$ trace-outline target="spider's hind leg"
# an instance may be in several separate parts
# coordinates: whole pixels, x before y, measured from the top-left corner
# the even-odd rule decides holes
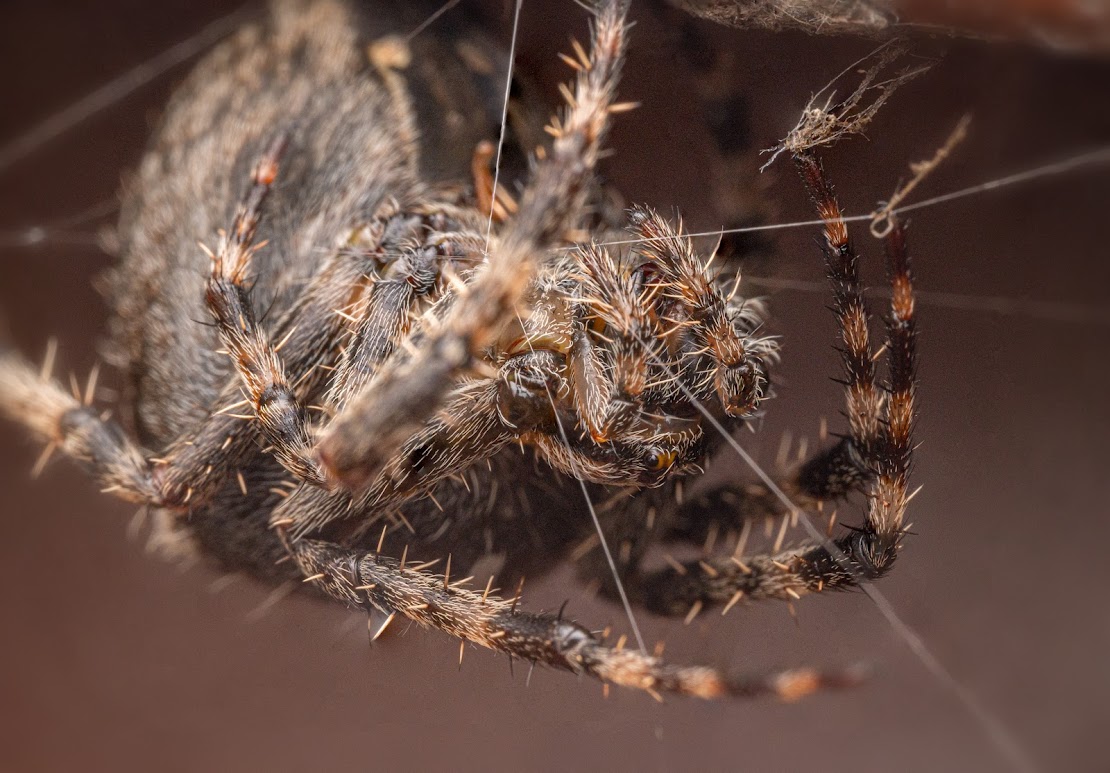
[[[394,610],[423,626],[435,628],[462,640],[532,662],[593,677],[602,681],[644,690],[658,697],[664,692],[706,698],[771,695],[788,701],[818,690],[857,684],[860,675],[853,672],[823,673],[806,668],[732,680],[712,668],[668,665],[659,658],[624,646],[623,641],[611,646],[584,627],[557,615],[528,613],[518,609],[518,599],[504,599],[491,593],[471,590],[445,577],[373,552],[356,551],[323,541],[299,540],[288,548],[300,569],[324,593],[352,607]]]

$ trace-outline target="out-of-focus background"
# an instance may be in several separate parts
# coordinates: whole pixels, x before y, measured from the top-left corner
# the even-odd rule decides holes
[[[510,666],[505,658],[471,649],[460,671],[454,640],[403,626],[370,649],[359,617],[308,598],[291,598],[256,616],[270,590],[200,569],[183,571],[150,557],[126,533],[132,509],[102,495],[69,464],[53,464],[37,482],[28,475],[38,451],[7,424],[0,431],[0,769],[17,771],[401,769],[516,770],[660,770],[1001,771],[1017,769],[992,734],[860,593],[804,599],[795,621],[780,604],[703,614],[692,626],[639,614],[648,640],[666,639],[669,658],[741,670],[865,660],[877,669],[865,687],[794,703],[669,701],[665,704],[559,673]],[[1110,201],[1110,170],[1105,166],[972,195],[914,213],[910,238],[922,290],[919,484],[905,556],[881,588],[903,619],[1041,771],[1105,771],[1110,764],[1103,735],[1110,713],[1110,613],[1105,598],[1110,540],[1110,409],[1107,405],[1110,274],[1105,221]],[[936,66],[896,95],[866,134],[828,153],[828,167],[849,213],[864,213],[890,194],[912,161],[928,158],[966,111],[974,116],[970,136],[917,193],[918,199],[983,183],[1110,143],[1110,62],[1015,44],[923,39],[912,50]],[[877,44],[871,40],[736,31],[693,20],[661,5],[635,2],[633,40],[622,95],[644,105],[618,122],[604,172],[628,199],[681,210],[692,231],[721,225],[710,112],[698,99],[698,51],[725,63],[751,156],[787,133],[812,93]],[[13,341],[38,360],[50,335],[59,337],[61,371],[89,372],[106,311],[90,284],[111,260],[94,246],[96,227],[112,216],[66,223],[74,215],[108,209],[122,178],[138,161],[149,127],[186,65],[176,69],[0,171],[0,306]],[[235,8],[223,2],[119,0],[64,8],[17,0],[5,5],[0,33],[0,146],[134,65],[169,48]],[[750,263],[753,291],[767,294],[784,348],[777,396],[760,433],[742,438],[764,463],[772,462],[784,430],[814,439],[822,415],[838,427],[837,363],[814,228],[778,231],[773,254]],[[519,66],[551,93],[566,72],[555,56],[572,34],[584,39],[586,13],[571,1],[524,2]],[[566,570],[529,583],[524,599],[530,608],[554,608],[569,597],[572,615],[595,627],[626,625],[620,609],[589,597]],[[763,176],[770,223],[810,219],[810,209],[786,163]],[[862,228],[856,232],[872,285],[882,286],[880,247]],[[506,43],[511,13],[495,0],[475,5]],[[749,476],[738,461],[723,458],[713,474]],[[46,225],[44,241],[27,247],[28,228]]]

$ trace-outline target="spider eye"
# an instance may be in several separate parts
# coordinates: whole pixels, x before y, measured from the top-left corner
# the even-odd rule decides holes
[[[674,463],[678,454],[672,450],[657,452],[654,456],[652,470],[659,471],[670,468]]]

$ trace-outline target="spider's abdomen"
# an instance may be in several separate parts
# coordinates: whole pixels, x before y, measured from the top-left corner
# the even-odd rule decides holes
[[[493,80],[501,81],[493,62],[484,74],[460,65],[462,44],[449,46],[427,33],[411,44],[387,36],[409,29],[396,15],[338,0],[276,0],[261,21],[248,26],[209,54],[176,92],[125,195],[120,227],[121,262],[111,284],[116,317],[113,328],[114,359],[128,371],[130,392],[143,442],[154,447],[168,443],[209,414],[215,395],[231,376],[227,356],[219,354],[217,332],[205,326],[204,285],[211,267],[199,243],[212,247],[234,218],[256,162],[277,138],[285,141],[280,173],[264,205],[257,238],[266,243],[252,259],[253,299],[272,319],[284,312],[327,255],[349,243],[353,234],[388,200],[403,207],[421,199],[430,181],[465,182],[474,147],[496,120]],[[429,89],[426,84],[447,71],[454,73],[451,89]]]

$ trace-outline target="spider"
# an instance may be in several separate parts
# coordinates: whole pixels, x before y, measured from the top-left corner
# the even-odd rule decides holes
[[[542,572],[575,553],[606,593],[663,615],[692,616],[704,608],[848,588],[888,572],[903,541],[914,420],[915,326],[911,272],[900,223],[885,237],[892,298],[883,349],[872,347],[856,257],[835,196],[813,147],[790,148],[824,223],[824,250],[843,347],[849,432],[775,485],[728,485],[687,500],[682,485],[765,407],[778,345],[760,332],[765,309],[697,252],[682,228],[643,206],[627,210],[623,234],[595,172],[611,117],[630,107],[615,100],[626,39],[626,2],[604,0],[596,11],[589,50],[575,46],[566,110],[546,127],[553,141],[536,149],[518,196],[506,195],[489,173],[490,146],[480,140],[489,106],[476,75],[498,70],[481,52],[455,46],[451,57],[422,57],[432,43],[384,35],[381,22],[345,0],[275,0],[267,15],[212,51],[176,93],[123,201],[119,266],[109,277],[113,318],[109,358],[125,373],[128,430],[93,405],[95,381],[74,396],[13,351],[0,352],[0,409],[38,438],[82,464],[109,492],[152,509],[159,543],[276,584],[292,581],[388,621],[396,615],[515,657],[651,692],[714,697],[770,694],[786,699],[857,682],[857,672],[804,668],[735,678],[706,667],[677,666],[558,615],[537,614],[462,573],[488,552],[508,555],[501,583]],[[753,521],[862,491],[868,495],[864,522],[839,536],[750,555],[742,538],[733,554],[647,570],[645,556],[660,543],[699,543],[709,529],[746,529]],[[516,129],[521,150],[531,136],[526,115]],[[875,361],[886,355],[889,383],[880,383]],[[591,513],[599,519],[600,537],[591,541]]]

